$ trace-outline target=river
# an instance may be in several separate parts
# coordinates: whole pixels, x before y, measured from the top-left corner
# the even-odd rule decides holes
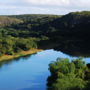
[[[52,49],[49,50],[47,50],[40,52],[37,53],[29,56],[18,58],[20,59],[15,59],[10,61],[2,62],[0,62],[0,90],[46,90],[47,87],[46,82],[47,84],[47,79],[50,74],[48,68],[50,67],[48,66],[50,62],[55,61],[58,57],[63,58],[69,58],[71,60],[77,57],[72,57],[59,51],[56,51]],[[90,58],[85,58],[86,63],[89,63]]]

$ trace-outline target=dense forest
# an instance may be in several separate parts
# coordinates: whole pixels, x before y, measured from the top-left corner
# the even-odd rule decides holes
[[[39,28],[43,28],[43,26],[41,26],[50,22],[58,16],[42,15],[19,15],[17,16],[0,16],[0,55],[2,56],[4,54],[12,55],[13,54],[19,52],[23,50],[25,50],[25,51],[30,49],[33,48],[38,48],[38,47],[37,43],[42,40],[46,40],[49,38],[45,35],[41,33],[46,33],[42,30],[39,30]]]
[[[90,27],[90,12],[88,11],[85,11],[81,12],[72,12],[68,14],[64,15],[34,15],[36,14],[28,15],[18,15],[4,16],[0,16],[0,55],[6,54],[10,54],[11,55],[18,52],[22,50],[28,50],[32,48],[39,48],[44,49],[53,48],[57,50],[66,51],[67,51],[66,53],[76,52],[84,54],[86,54],[90,52],[90,43],[89,39]],[[47,48],[46,44],[50,45]]]

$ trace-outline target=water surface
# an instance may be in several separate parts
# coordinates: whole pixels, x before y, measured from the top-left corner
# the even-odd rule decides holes
[[[51,50],[47,50],[40,52],[39,52],[36,54],[31,55],[26,57],[24,57],[10,61],[6,62],[0,63],[0,90],[46,90],[47,86],[46,87],[47,79],[50,74],[48,70],[48,67],[50,66],[48,66],[50,62],[54,61],[59,57],[64,58],[68,58],[70,59],[75,58],[77,57],[72,57],[63,53],[58,51],[54,51],[52,48]],[[89,63],[90,58],[85,58],[87,64],[88,63]]]

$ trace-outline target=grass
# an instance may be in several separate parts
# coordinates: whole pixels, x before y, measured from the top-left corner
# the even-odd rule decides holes
[[[42,49],[33,49],[26,51],[22,51],[19,53],[17,53],[13,55],[4,55],[0,57],[0,61],[12,60],[13,59],[25,56],[29,55],[42,51]]]

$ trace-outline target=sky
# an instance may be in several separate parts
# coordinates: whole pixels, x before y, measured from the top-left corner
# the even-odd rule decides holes
[[[81,11],[90,11],[90,0],[0,0],[0,15],[10,15],[25,14],[55,14],[59,15],[66,14],[70,12]]]

